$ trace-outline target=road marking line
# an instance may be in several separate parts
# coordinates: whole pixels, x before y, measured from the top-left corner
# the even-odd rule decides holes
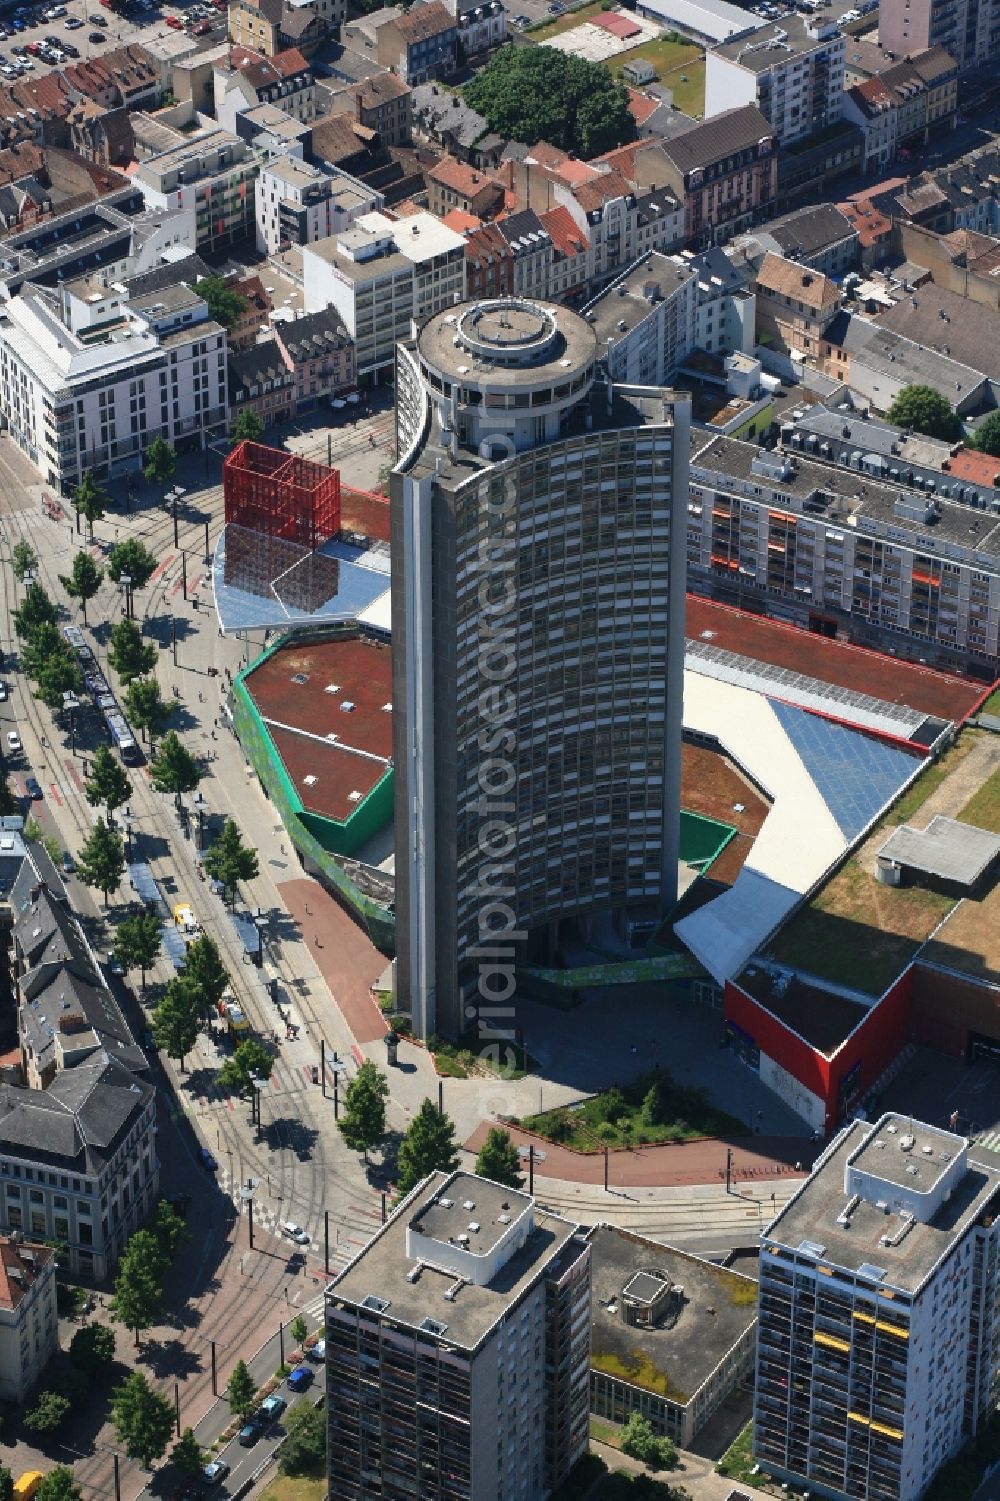
[[[169,555],[154,571],[149,581],[149,585],[155,585],[174,561],[174,555]]]

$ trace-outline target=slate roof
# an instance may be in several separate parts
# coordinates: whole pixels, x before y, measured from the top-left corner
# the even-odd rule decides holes
[[[276,337],[295,363],[314,358],[325,352],[340,349],[352,341],[335,309],[329,307],[311,314],[290,320],[284,320],[275,326]]]
[[[963,364],[986,375],[991,379],[1000,380],[1000,312],[957,295],[930,282],[903,298],[877,317],[878,325],[895,332],[940,355]]]
[[[447,10],[440,0],[426,0],[428,2],[417,5],[397,18],[395,25],[401,36],[409,45],[437,36],[445,32],[456,29],[456,20]]]
[[[737,152],[757,146],[765,138],[774,139],[776,133],[767,118],[752,104],[725,111],[700,123],[690,130],[671,138],[661,147],[682,174],[686,174],[695,169],[721,160]]]
[[[811,256],[855,234],[854,228],[839,209],[831,203],[822,203],[790,213],[768,223],[766,232],[777,241],[784,255]]]
[[[12,1085],[0,1085],[0,1151],[63,1166],[78,1174],[97,1175],[155,1094],[153,1087],[136,1079],[126,1068],[100,1054],[95,1059],[61,1071],[45,1091]]]

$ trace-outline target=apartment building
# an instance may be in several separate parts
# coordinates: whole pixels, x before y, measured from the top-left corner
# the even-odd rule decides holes
[[[315,408],[323,398],[354,388],[356,382],[354,344],[333,308],[289,320],[280,320],[275,325],[275,340],[293,368],[296,388],[296,412],[300,414]]]
[[[513,254],[507,241],[495,224],[483,224],[466,233],[466,293],[470,299],[492,299],[513,294],[514,272]]]
[[[316,85],[310,65],[298,49],[288,49],[270,57],[246,47],[230,47],[226,58],[216,62],[213,70],[214,114],[219,125],[233,134],[237,133],[236,116],[262,104],[272,104],[299,122],[310,122],[317,114]]]
[[[684,205],[683,243],[694,248],[725,241],[740,232],[771,217],[777,201],[777,138],[767,119],[753,103],[719,113],[660,145],[660,150],[672,170],[667,182]]]
[[[454,71],[457,61],[458,21],[439,0],[424,0],[424,2],[387,20],[377,31],[377,61],[396,73],[408,85],[420,84],[436,78],[445,79]]]
[[[411,319],[421,320],[462,300],[465,294],[465,238],[426,212],[391,221],[380,213],[363,213],[346,233],[306,246],[303,261],[305,309],[310,312],[333,306],[355,344],[357,375],[369,378],[393,362],[396,341],[409,335]]]
[[[5,305],[0,313],[0,409],[8,432],[48,483],[66,490],[78,483],[85,470],[109,479],[138,469],[151,439],[159,434],[180,449],[198,448],[226,431],[226,331],[209,318],[205,303],[185,288],[150,293],[130,301],[126,292],[89,281],[72,282],[59,293],[32,286]]]
[[[411,141],[413,118],[413,91],[397,74],[387,71],[372,76],[346,88],[339,89],[331,95],[330,109],[334,112],[352,114],[359,124],[375,132],[386,147],[405,145]]]
[[[887,66],[876,75],[856,83],[845,91],[845,118],[861,126],[865,139],[865,170],[872,171],[886,167],[901,145],[918,141],[925,144],[933,129],[954,127],[957,109],[958,66],[943,48],[935,47]]]
[[[754,281],[758,340],[778,352],[814,365],[819,360],[823,335],[843,303],[841,289],[832,279],[779,255],[767,252]]]
[[[427,173],[428,205],[431,213],[443,218],[452,208],[458,208],[481,219],[493,217],[504,206],[504,187],[500,180],[450,156],[445,156]]]
[[[149,209],[186,209],[194,211],[197,249],[212,252],[250,235],[254,229],[256,162],[242,139],[220,128],[206,128],[183,142],[138,163],[133,179],[143,194]]]
[[[718,248],[699,256],[651,254],[643,257],[583,308],[583,315],[595,330],[613,380],[630,384],[670,385],[680,368],[697,349],[719,356],[752,353],[755,341],[755,296],[747,288],[747,277]]]
[[[588,1362],[590,1342],[590,1248],[573,1223],[540,1209],[531,1196],[465,1172],[436,1173],[414,1190],[327,1289],[325,1319],[329,1490],[330,1501],[432,1495],[448,1501],[541,1501],[560,1485],[588,1445]]]
[[[995,0],[883,0],[879,13],[879,39],[881,47],[901,58],[935,47],[942,47],[954,59],[960,71],[965,71],[997,57],[1000,52],[1000,4]]]
[[[692,458],[688,510],[688,587],[729,604],[742,604],[808,629],[840,632],[849,640],[949,668],[991,676],[1000,655],[1000,572],[989,540],[1000,501],[992,502],[987,510],[906,487],[906,480],[844,470],[791,453],[760,453],[752,444],[717,437]]]
[[[7,819],[0,851],[0,925],[9,992],[14,999],[24,1084],[7,1082],[0,1093],[0,1234],[62,1244],[71,1274],[102,1281],[111,1273],[129,1235],[143,1223],[156,1205],[159,1166],[156,1151],[155,1089],[143,1078],[148,1064],[104,982],[100,968],[65,897],[65,891],[45,852],[24,841],[20,819]],[[46,1316],[40,1306],[40,1340],[44,1343]]]
[[[677,541],[687,486],[689,403],[659,388],[609,387],[598,382],[599,343],[589,322],[565,307],[517,299],[457,306],[432,318],[397,353],[397,433],[401,461],[391,478],[397,991],[419,1035],[460,1035],[497,985],[479,955],[485,883],[499,873],[513,929],[502,945],[511,953],[555,963],[563,933],[613,925],[623,935],[654,925],[676,886],[685,559]],[[482,647],[503,604],[505,640],[516,641],[517,673],[504,675],[503,712],[487,726],[483,698],[490,671]],[[478,779],[503,775],[505,822],[490,821]],[[503,560],[488,588],[476,586],[484,556]],[[487,832],[504,829],[504,865],[497,865]],[[507,759],[489,753],[495,732]]]
[[[538,214],[534,210],[526,209],[503,217],[496,226],[510,248],[513,261],[513,286],[515,296],[525,298],[548,298],[555,252],[551,236],[542,224]]]
[[[805,19],[796,14],[783,17],[781,22],[755,31],[752,36],[724,43],[706,53],[705,118],[709,119],[739,105],[754,104],[770,123],[782,148],[841,120],[846,43],[834,22],[824,16]]]
[[[228,360],[229,409],[230,422],[235,422],[241,411],[252,410],[266,426],[291,420],[296,410],[296,376],[292,359],[276,339],[270,339],[239,352],[230,352]]]
[[[26,284],[55,288],[80,276],[98,276],[107,282],[154,269],[164,260],[195,249],[195,220],[193,204],[165,209],[149,209],[139,188],[130,185],[84,207],[45,219],[38,224],[5,237],[0,248],[0,285],[6,298],[13,298]]]
[[[304,245],[342,233],[362,214],[383,209],[384,199],[381,193],[345,172],[334,171],[302,161],[292,156],[282,156],[262,167],[256,189],[255,204],[257,246],[263,253],[274,254],[293,245]]]
[[[754,1400],[754,1458],[779,1481],[828,1496],[876,1501],[915,1501],[992,1409],[1000,1330],[996,1306],[1000,1272],[1000,1174],[960,1135],[889,1113],[874,1124],[855,1120],[825,1150],[807,1180],[761,1235],[756,1382]]]
[[[297,48],[308,57],[328,35],[337,30],[346,18],[346,0],[228,0],[229,36],[235,45],[253,48],[270,58],[289,48]]]
[[[20,1238],[0,1237],[0,1399],[20,1405],[38,1381],[49,1360],[59,1347],[54,1248]]]

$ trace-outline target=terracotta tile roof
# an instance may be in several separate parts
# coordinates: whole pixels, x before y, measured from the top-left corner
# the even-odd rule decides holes
[[[633,190],[621,173],[612,170],[575,186],[574,195],[581,206],[588,212],[597,211],[608,201],[631,194]]]
[[[760,290],[773,292],[793,298],[810,308],[819,309],[836,300],[840,294],[836,284],[825,276],[795,262],[788,260],[769,251],[765,256],[756,279],[756,287]]]
[[[354,92],[363,108],[372,109],[411,94],[413,90],[395,73],[390,71],[364,80],[357,86]]]
[[[634,180],[636,155],[649,143],[635,142],[612,150],[599,157],[594,159],[594,163],[606,164],[613,169],[619,171],[629,182]]]
[[[54,1252],[51,1248],[31,1243],[20,1242],[16,1244],[4,1237],[0,1239],[0,1308],[15,1309],[24,1297],[42,1270],[53,1257]]]
[[[450,156],[444,156],[428,174],[426,178],[465,196],[474,196],[487,186],[495,187],[499,186],[492,177],[467,163],[458,160]]]
[[[24,141],[0,152],[0,185],[7,185],[28,176],[39,174],[45,166],[45,154],[34,142]]]
[[[260,311],[269,312],[273,307],[273,302],[266,290],[259,276],[251,275],[231,283],[231,290],[244,297],[255,305]]]
[[[408,43],[425,40],[447,31],[456,29],[456,20],[447,10],[440,0],[427,0],[427,2],[417,5],[397,18],[394,24],[402,37]]]
[[[255,90],[293,79],[309,72],[309,66],[301,52],[296,48],[289,48],[270,58],[249,48],[239,47],[231,51],[232,67],[245,78]]]
[[[568,158],[552,170],[552,172],[564,182],[571,186],[594,179],[599,173],[592,165],[575,158]]]
[[[566,207],[562,205],[539,216],[541,223],[549,235],[556,250],[564,256],[571,257],[580,254],[587,248],[589,241]]]
[[[457,207],[450,210],[442,219],[442,223],[459,233],[466,234],[482,227],[483,221],[475,215]]]
[[[994,456],[963,448],[948,461],[948,472],[956,478],[984,486],[1000,487],[1000,459]]]
[[[543,166],[556,167],[570,159],[567,152],[544,141],[539,141],[529,150],[529,159]]]
[[[631,18],[619,13],[605,11],[591,17],[590,24],[600,27],[618,38],[624,40],[641,32],[641,27]]]
[[[477,267],[482,260],[498,257],[510,257],[511,249],[505,237],[494,224],[487,223],[481,225],[468,235],[466,247],[466,260]]]
[[[882,112],[889,110],[894,104],[894,96],[888,87],[884,84],[879,76],[875,76],[851,87],[848,91],[858,107],[867,118],[872,118]]]
[[[639,90],[628,87],[628,103],[629,111],[640,128],[656,111],[662,107],[662,101],[655,97],[644,93]]]
[[[871,248],[892,232],[892,221],[869,203],[863,200],[841,202],[836,205],[858,233],[860,245],[864,248]]]

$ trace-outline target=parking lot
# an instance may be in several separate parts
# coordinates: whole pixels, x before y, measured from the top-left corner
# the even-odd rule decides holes
[[[191,29],[205,45],[223,38],[228,24],[224,0],[187,0],[177,5],[144,0],[129,5],[123,14],[113,10],[98,0],[66,0],[65,4],[23,6],[4,10],[0,20],[0,79],[10,84],[20,78],[35,78],[79,60],[95,58],[117,46]]]

